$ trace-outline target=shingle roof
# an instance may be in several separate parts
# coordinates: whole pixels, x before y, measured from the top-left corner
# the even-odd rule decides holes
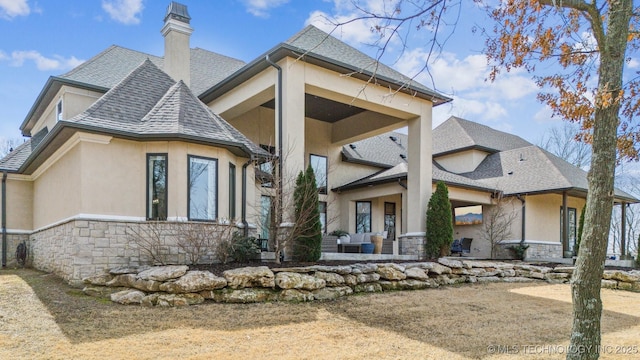
[[[300,55],[306,54],[313,54],[330,60],[336,63],[340,63],[359,72],[374,74],[376,78],[385,78],[399,84],[404,84],[416,90],[443,100],[446,102],[451,100],[406,76],[386,65],[376,60],[351,46],[328,34],[312,25],[309,25],[283,43],[291,46],[300,49]]]
[[[5,158],[0,159],[0,170],[8,171],[13,172],[17,171],[30,155],[32,150],[31,143],[31,139],[29,139],[17,147],[11,152],[4,157]]]
[[[113,45],[60,77],[62,78],[105,88],[111,88],[117,84],[143,61],[148,59],[161,69],[164,67],[164,58],[121,47]],[[193,93],[199,95],[246,64],[243,61],[195,47],[191,52],[191,89]]]
[[[515,135],[496,130],[490,127],[474,122],[456,117],[451,117],[433,130],[433,156],[441,155],[469,148],[483,149],[489,152],[503,151],[532,145],[531,143]]]
[[[144,136],[187,137],[220,145],[240,148],[249,153],[266,155],[266,153],[220,117],[215,114],[194,95],[182,81],[177,83],[149,60],[145,61],[85,111],[71,119],[59,123],[90,128],[96,130],[134,136]]]
[[[508,195],[562,191],[569,190],[586,193],[588,188],[587,176],[586,172],[549,152],[524,140],[520,137],[460,118],[452,117],[433,130],[433,139],[434,163],[432,177],[433,181],[438,181],[470,188],[502,191]],[[406,178],[406,172],[397,171],[406,167],[405,161],[399,154],[407,155],[407,135],[391,132],[343,146],[342,152],[344,160],[375,166],[382,169],[391,168],[335,188],[335,190],[343,190]],[[471,148],[482,149],[490,153],[472,172],[457,174],[447,171],[437,163],[437,156]],[[629,200],[636,198],[616,187],[615,192],[617,197]]]
[[[345,159],[348,161],[371,165],[385,168],[389,168],[402,163],[406,163],[407,147],[408,142],[406,134],[394,132],[390,132],[381,135],[375,136],[343,146],[342,153]]]

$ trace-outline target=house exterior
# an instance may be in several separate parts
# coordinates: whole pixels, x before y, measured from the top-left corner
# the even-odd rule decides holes
[[[453,206],[494,206],[496,192],[519,201],[512,206],[521,216],[513,225],[513,242],[521,238],[540,249],[530,252],[539,258],[560,257],[571,246],[560,241],[558,208],[581,210],[586,192],[586,174],[521,139],[471,122],[453,118],[432,131],[432,108],[452,100],[427,88],[310,25],[249,63],[190,46],[190,17],[185,5],[170,3],[161,32],[165,41],[165,54],[161,58],[114,45],[64,75],[49,79],[22,123],[21,132],[30,139],[0,161],[2,175],[3,265],[10,262],[18,242],[27,241],[32,266],[57,274],[72,283],[109,267],[142,264],[141,249],[131,239],[129,228],[152,222],[187,224],[192,221],[234,227],[258,237],[269,238],[268,219],[275,195],[270,185],[275,168],[266,161],[276,155],[283,178],[294,176],[311,163],[318,179],[324,232],[341,229],[351,232],[387,232],[396,243],[394,253],[418,253],[424,240],[425,210],[435,181],[446,181]],[[457,237],[478,237],[479,225],[456,226]],[[184,262],[184,254],[168,243],[170,262]],[[487,256],[487,244],[475,241],[471,256]],[[636,202],[632,196],[619,192],[616,201]],[[406,126],[408,135],[389,132]],[[527,181],[544,173],[554,175]]]

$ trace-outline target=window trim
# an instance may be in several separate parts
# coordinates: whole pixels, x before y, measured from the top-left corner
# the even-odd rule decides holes
[[[210,222],[216,222],[218,218],[219,213],[218,212],[219,194],[218,190],[219,186],[219,179],[218,158],[213,158],[187,154],[187,218],[189,221]],[[215,175],[215,183],[214,190],[215,202],[214,207],[215,217],[212,219],[195,219],[191,217],[191,190],[189,186],[191,179],[191,159],[198,159],[210,161],[214,161]]]
[[[230,162],[229,163],[229,220],[234,220],[236,217],[236,209],[237,191],[236,180],[237,176],[236,169],[236,165]]]
[[[363,233],[366,233],[371,232],[372,226],[371,221],[372,223],[372,215],[373,211],[372,206],[372,201],[355,201],[355,233],[358,233],[358,204],[361,203],[368,203],[369,205],[369,213],[368,211],[369,217],[369,227],[368,231],[363,231]]]
[[[323,194],[324,195],[328,194],[328,158],[327,156],[311,153],[309,155],[309,163],[314,171],[314,175],[316,176],[316,182],[318,189],[319,194]],[[313,156],[320,158],[324,158],[325,162],[324,186],[324,190],[319,186],[318,179],[318,175],[316,174],[316,170],[314,166],[313,165],[314,163],[312,159]]]
[[[165,189],[164,189],[166,213],[168,217],[168,178],[169,170],[168,153],[147,153],[145,165],[146,169],[146,181],[145,185],[146,201],[146,211],[145,218],[149,221],[166,221],[168,218],[152,218],[151,207],[150,208],[151,203],[149,187],[150,183],[150,172],[149,165],[151,157],[158,156],[163,156],[165,160]]]
[[[56,104],[56,121],[64,120],[63,119],[63,108],[64,110],[63,100],[61,97],[58,102]]]

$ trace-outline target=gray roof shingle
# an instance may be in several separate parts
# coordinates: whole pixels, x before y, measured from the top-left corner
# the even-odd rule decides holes
[[[148,59],[161,69],[164,67],[164,58],[121,47],[113,45],[70,71],[60,76],[62,78],[100,87],[111,88],[117,84],[143,61]],[[245,65],[243,61],[195,47],[191,52],[191,88],[194,93],[199,95]]]
[[[70,120],[60,122],[84,126],[99,130],[135,136],[156,136],[175,137],[184,136],[221,145],[240,148],[251,154],[268,155],[264,151],[203,104],[181,80],[178,84],[149,60],[145,61],[85,111]]]
[[[5,158],[0,159],[0,170],[12,172],[16,172],[20,167],[24,163],[31,153],[32,149],[31,143],[31,139],[28,139],[22,144],[17,147],[11,152],[4,157]]]

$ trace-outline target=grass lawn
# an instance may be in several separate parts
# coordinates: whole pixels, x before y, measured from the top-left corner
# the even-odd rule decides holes
[[[0,359],[176,359],[365,359],[513,359],[564,358],[571,327],[571,305],[568,285],[494,283],[454,286],[427,290],[358,295],[331,302],[298,303],[226,304],[207,303],[186,308],[149,308],[119,305],[85,296],[77,289],[71,288],[54,276],[31,270],[2,270],[0,274]],[[640,294],[603,289],[605,308],[603,323],[603,359],[640,359]]]

